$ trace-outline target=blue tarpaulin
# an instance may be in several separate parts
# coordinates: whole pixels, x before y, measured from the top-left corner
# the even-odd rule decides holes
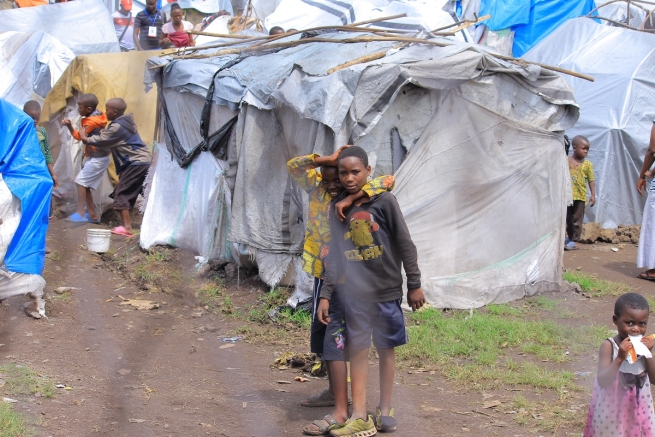
[[[33,120],[16,107],[0,99],[0,173],[12,194],[21,201],[21,220],[8,248],[4,261],[7,271],[41,275],[44,266],[45,252],[45,242],[53,183],[49,173],[37,138]]]
[[[489,14],[493,17],[483,23],[493,31],[510,28],[515,32],[514,36],[513,53],[514,57],[520,57],[567,20],[573,18],[585,15],[595,8],[595,0],[481,0],[480,11],[479,15]]]

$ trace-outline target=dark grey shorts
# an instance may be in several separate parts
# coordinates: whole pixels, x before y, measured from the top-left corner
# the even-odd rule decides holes
[[[335,291],[331,298],[329,313],[330,321],[326,327],[323,344],[323,360],[328,361],[348,361],[347,344],[347,340],[346,319],[343,296],[339,293]]]
[[[405,327],[404,317],[402,312],[400,299],[384,302],[366,302],[347,297],[345,302],[346,308],[346,318],[348,329],[348,345],[351,350],[355,351],[369,348],[371,344],[371,337],[376,348],[386,349],[393,348],[406,344],[408,340]]]

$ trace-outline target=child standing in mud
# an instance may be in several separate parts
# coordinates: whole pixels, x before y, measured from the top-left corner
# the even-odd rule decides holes
[[[334,318],[334,328],[331,336],[326,339],[326,326],[317,320],[316,310],[323,281],[323,261],[327,254],[330,237],[330,230],[328,222],[328,208],[331,201],[344,192],[337,173],[336,164],[340,153],[349,146],[342,146],[332,155],[323,157],[314,154],[293,158],[287,164],[287,170],[291,176],[310,197],[308,216],[303,254],[303,270],[314,277],[314,306],[310,336],[310,344],[311,352],[321,355],[326,364],[329,384],[329,388],[301,403],[304,407],[314,407],[335,406],[333,413],[306,426],[302,431],[308,435],[326,435],[333,427],[345,422],[347,418],[346,336],[343,311],[336,302],[332,309]],[[361,190],[344,198],[339,205],[340,209],[347,208],[355,201],[364,197],[372,197],[393,188],[394,180],[392,176],[378,178],[363,186]]]
[[[407,303],[415,311],[425,303],[417,260],[417,252],[395,197],[390,193],[383,193],[373,198],[358,199],[346,210],[344,222],[333,211],[329,218],[332,238],[326,263],[326,280],[321,292],[318,313],[319,320],[329,326],[334,322],[332,307],[335,303],[335,292],[345,300],[345,309],[348,347],[351,359],[351,373],[353,404],[352,414],[345,424],[330,431],[330,435],[335,437],[344,436],[367,437],[380,432],[394,432],[397,426],[391,401],[395,370],[395,347],[408,343],[401,305],[403,290],[402,266],[405,270],[407,281]],[[358,193],[364,185],[371,171],[366,153],[362,148],[354,146],[341,152],[338,162],[339,178],[347,193]],[[369,367],[368,360],[371,336],[379,356],[380,396],[375,418],[367,415],[366,402],[366,387]]]

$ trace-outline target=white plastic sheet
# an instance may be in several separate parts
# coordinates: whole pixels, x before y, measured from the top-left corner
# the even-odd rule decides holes
[[[594,166],[597,191],[597,206],[586,208],[586,220],[598,222],[605,228],[614,228],[621,224],[629,225],[641,223],[644,199],[639,196],[635,187],[655,116],[655,80],[652,73],[655,69],[655,35],[601,24],[587,18],[576,18],[568,21],[526,54],[525,58],[594,76],[595,81],[591,82],[568,75],[562,76],[574,89],[576,100],[581,108],[579,121],[566,133],[572,138],[576,135],[583,135],[589,139],[591,144],[588,158]]]
[[[26,101],[35,99],[43,101],[47,93],[60,77],[68,65],[74,58],[73,52],[53,37],[43,32],[28,33],[10,31],[0,33],[0,97],[20,108]]]
[[[42,31],[57,39],[72,51],[75,55],[97,53],[119,52],[120,48],[110,13],[101,0],[76,0],[68,2],[47,5],[42,7],[33,7],[7,10],[3,10],[0,14],[0,32],[12,31],[27,32]]]

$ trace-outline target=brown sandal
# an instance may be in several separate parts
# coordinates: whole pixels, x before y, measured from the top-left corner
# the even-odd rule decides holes
[[[655,275],[652,275],[648,272],[650,271],[644,271],[638,275],[638,278],[650,281],[655,281]]]

